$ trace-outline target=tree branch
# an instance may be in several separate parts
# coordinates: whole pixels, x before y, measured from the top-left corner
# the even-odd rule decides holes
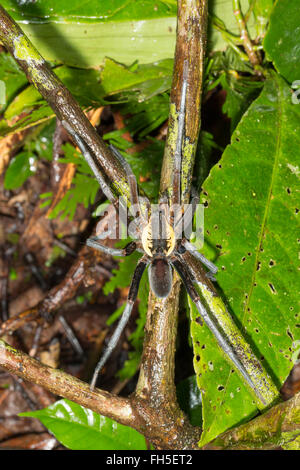
[[[12,373],[24,379],[42,386],[56,395],[62,396],[94,411],[114,419],[123,424],[131,426],[134,424],[135,420],[134,412],[129,399],[118,397],[107,392],[96,389],[92,391],[88,384],[60,370],[51,368],[22,352],[13,348],[0,339],[0,365]]]
[[[38,90],[54,111],[60,121],[65,121],[81,138],[86,143],[93,153],[93,162],[105,179],[106,183],[109,185],[116,196],[122,196],[129,199],[129,187],[126,177],[126,173],[119,161],[114,155],[99,135],[69,91],[58,78],[45,61],[17,24],[10,16],[0,4],[0,40],[6,48],[12,55],[24,71],[28,79]]]
[[[183,144],[181,187],[182,187],[183,201],[187,203],[189,199],[190,186],[200,125],[200,117],[203,69],[205,50],[207,22],[207,0],[179,0],[178,5],[178,12],[177,37],[169,119],[168,132],[161,175],[160,193],[168,192],[170,199],[172,195],[172,180],[174,169],[174,157],[176,146],[178,116],[181,96],[184,61],[188,61],[188,83],[186,105],[185,138]],[[154,409],[158,409],[158,415],[163,418],[167,426],[182,422],[188,431],[190,446],[192,441],[195,448],[196,442],[199,438],[200,430],[191,427],[177,403],[174,379],[175,357],[175,344],[177,333],[177,315],[180,284],[178,276],[174,273],[173,289],[167,299],[157,299],[152,292],[149,297],[149,304],[140,374],[136,392],[136,400],[146,400]]]
[[[43,365],[21,352],[13,349],[1,341],[0,346],[0,366],[26,379],[39,384],[56,394],[70,399],[97,412],[133,427],[144,434],[155,446],[167,449],[197,449],[201,430],[192,426],[177,404],[174,380],[174,366],[175,344],[177,329],[177,314],[180,283],[175,274],[172,292],[166,300],[158,300],[150,293],[150,299],[141,371],[136,392],[130,399],[120,398],[106,392],[98,390],[91,392],[88,385],[64,373]],[[188,60],[189,68],[185,130],[185,139],[183,143],[182,170],[181,183],[183,195],[183,202],[188,202],[197,142],[199,132],[203,68],[207,23],[207,0],[178,0],[178,27],[168,135],[163,164],[161,182],[161,191],[172,194],[171,188],[181,87],[181,79],[184,61]],[[21,30],[0,6],[0,38],[7,49],[12,53],[27,75],[28,79],[33,83],[50,105],[60,120],[66,121],[88,145],[97,157],[95,163],[111,182],[116,193],[128,196],[128,186],[123,169],[98,135],[70,93],[58,79]]]

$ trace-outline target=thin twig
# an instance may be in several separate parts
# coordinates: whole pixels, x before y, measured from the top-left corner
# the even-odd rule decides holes
[[[246,52],[249,58],[250,63],[252,64],[254,68],[259,65],[261,61],[259,55],[254,49],[251,39],[250,39],[246,24],[241,8],[240,0],[233,0],[233,12],[236,18],[240,31],[242,41]]]

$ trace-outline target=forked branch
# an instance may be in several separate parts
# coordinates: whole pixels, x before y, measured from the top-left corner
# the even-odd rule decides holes
[[[21,352],[15,350],[1,341],[0,346],[0,366],[28,380],[39,384],[56,394],[70,399],[99,413],[108,416],[141,432],[158,447],[166,449],[197,449],[201,430],[190,425],[187,418],[177,404],[174,380],[174,362],[179,288],[180,284],[177,276],[174,276],[173,290],[167,299],[159,301],[150,295],[143,356],[140,376],[136,392],[130,399],[124,399],[97,389],[91,391],[89,385],[65,373],[45,366]],[[178,27],[168,135],[162,171],[161,192],[172,196],[171,188],[174,171],[175,142],[178,129],[178,112],[180,105],[184,62],[188,63],[189,73],[186,108],[185,139],[183,143],[181,190],[184,202],[188,202],[194,161],[200,123],[200,114],[203,68],[206,38],[207,20],[207,0],[179,0],[178,5]],[[115,195],[128,196],[129,190],[125,172],[120,162],[100,138],[70,93],[58,79],[12,18],[0,6],[0,39],[21,66],[29,79],[51,106],[59,119],[65,123],[65,127],[75,129],[80,138],[86,142],[94,157],[91,163],[101,174]]]

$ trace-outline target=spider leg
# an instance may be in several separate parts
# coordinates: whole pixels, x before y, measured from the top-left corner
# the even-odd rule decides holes
[[[181,216],[179,217],[174,225],[174,229],[175,235],[176,240],[183,239],[185,234],[188,239],[192,233],[193,223],[193,219],[196,211],[198,207],[199,198],[198,194],[194,194],[196,190],[192,186],[191,192],[193,192],[193,196],[190,204],[187,204],[181,207]]]
[[[136,178],[130,166],[126,160],[120,152],[111,144],[109,147],[125,169],[130,189],[130,201],[133,207],[135,207],[142,217],[144,221],[145,219],[144,215],[141,209],[140,200],[141,199],[139,196]],[[149,209],[150,204],[148,198],[141,198],[146,200],[147,210]]]
[[[183,69],[183,80],[181,94],[180,106],[178,116],[178,132],[175,151],[174,154],[173,175],[172,188],[173,186],[172,203],[173,207],[181,203],[181,168],[182,144],[184,136],[185,117],[186,103],[186,97],[188,81],[188,63],[185,59]],[[174,213],[172,217],[174,221]]]
[[[143,273],[148,263],[147,257],[142,257],[138,263],[134,272],[130,287],[126,305],[122,315],[116,328],[109,342],[109,343],[95,369],[92,380],[90,386],[91,389],[94,389],[98,376],[102,368],[108,359],[112,352],[116,346],[123,331],[129,319],[135,301],[137,296],[140,281]]]
[[[218,269],[212,262],[208,260],[205,256],[198,252],[197,248],[191,243],[185,239],[182,239],[182,244],[185,248],[188,251],[195,257],[201,261],[209,270],[208,277],[217,273]]]
[[[236,368],[251,388],[256,394],[263,404],[266,404],[265,400],[253,382],[251,377],[243,364],[230,344],[222,331],[220,326],[215,319],[212,319],[202,303],[199,295],[193,284],[192,277],[189,269],[178,256],[172,256],[171,263],[180,276],[188,293],[196,307],[203,320],[215,337],[224,353],[228,356]]]
[[[72,136],[81,152],[88,163],[94,174],[102,190],[105,195],[112,203],[116,203],[116,199],[111,190],[109,186],[105,181],[101,173],[97,167],[92,157],[88,147],[82,139],[71,127],[66,121],[62,120],[62,124],[69,134]]]
[[[131,254],[135,251],[136,247],[136,243],[135,242],[131,242],[126,245],[123,249],[112,248],[100,243],[101,237],[94,236],[87,239],[86,244],[88,246],[103,252],[106,254],[113,256],[127,256]]]

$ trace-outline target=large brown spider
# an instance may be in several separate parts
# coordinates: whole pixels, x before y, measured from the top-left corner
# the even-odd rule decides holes
[[[161,197],[157,208],[153,211],[147,198],[139,196],[136,179],[129,165],[118,151],[114,147],[110,147],[125,169],[130,189],[130,204],[131,212],[134,217],[131,234],[135,240],[131,242],[123,249],[110,248],[100,243],[101,235],[87,239],[87,245],[108,254],[115,256],[128,256],[137,250],[143,253],[135,269],[131,283],[126,305],[124,311],[104,353],[97,365],[91,383],[91,388],[94,388],[99,373],[115,347],[127,323],[137,296],[140,281],[147,265],[151,291],[159,298],[166,298],[169,294],[171,289],[173,276],[173,268],[177,271],[186,289],[203,320],[214,335],[222,349],[248,384],[260,398],[264,402],[263,398],[250,376],[216,321],[211,318],[201,301],[194,283],[192,271],[182,256],[184,252],[188,251],[209,269],[207,276],[213,279],[213,275],[217,272],[217,267],[203,256],[197,249],[186,237],[182,236],[182,227],[187,225],[191,222],[196,204],[192,201],[192,210],[186,212],[181,201],[181,185],[182,145],[185,128],[186,94],[188,85],[187,66],[186,61],[183,71],[180,108],[178,114],[178,134],[174,159],[174,169],[172,185],[172,204],[168,207],[166,195]],[[61,122],[74,139],[83,155],[90,165],[104,193],[113,204],[117,201],[94,163],[90,150],[82,139],[66,122]]]

